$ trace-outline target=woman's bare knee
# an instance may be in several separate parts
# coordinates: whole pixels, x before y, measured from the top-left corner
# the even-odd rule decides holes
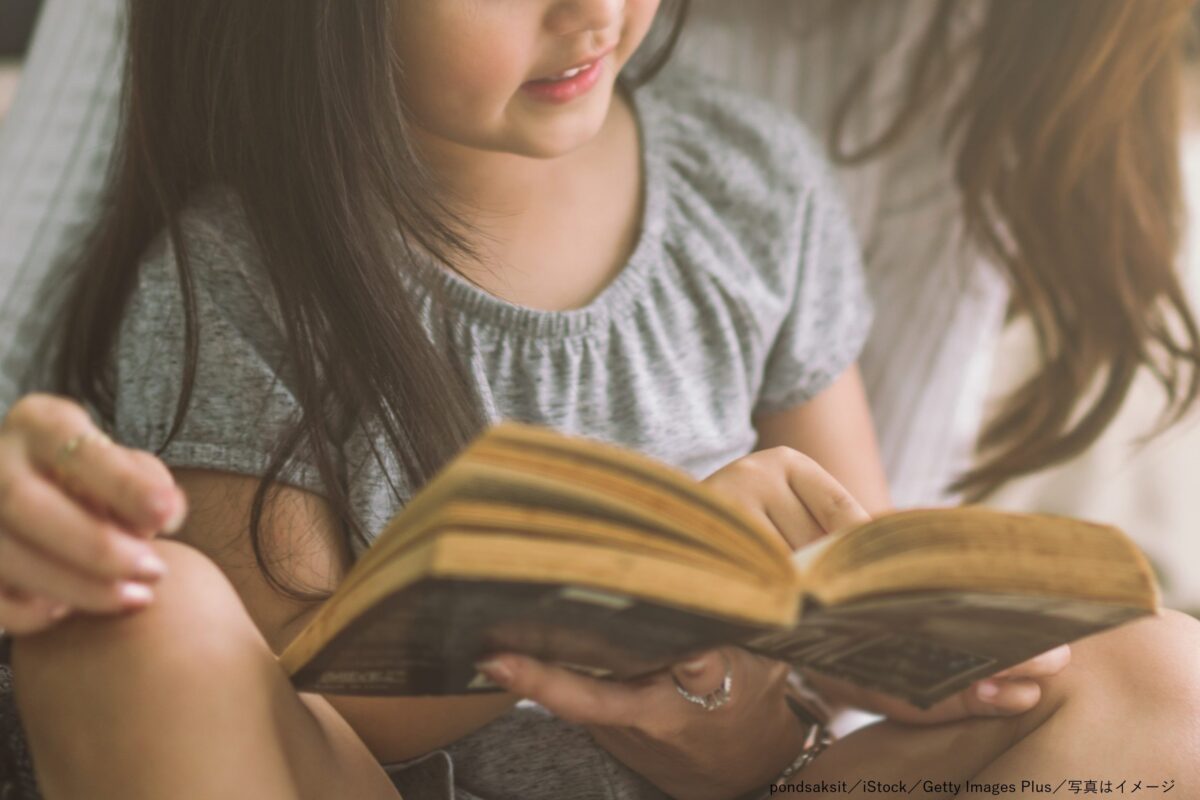
[[[175,542],[161,540],[153,545],[168,567],[168,573],[157,583],[155,600],[149,607],[119,615],[100,616],[78,615],[41,634],[17,640],[13,653],[14,683],[17,702],[36,747],[43,724],[54,728],[66,717],[75,727],[95,722],[113,707],[139,708],[166,698],[181,704],[180,687],[187,687],[188,695],[199,698],[207,694],[236,695],[242,683],[249,688],[262,683],[264,671],[278,670],[268,646],[250,619],[234,589],[217,566],[197,550]]]
[[[153,546],[168,566],[168,573],[155,586],[155,601],[146,608],[116,615],[97,616],[80,614],[43,633],[17,641],[13,658],[19,699],[23,699],[33,685],[65,678],[77,685],[81,673],[94,675],[109,658],[121,661],[125,668],[134,668],[138,663],[167,665],[185,671],[200,661],[215,667],[214,661],[237,654],[237,650],[255,646],[262,641],[236,593],[218,567],[197,550],[176,542],[158,541]]]
[[[165,540],[154,545],[169,567],[151,607],[121,616],[75,618],[52,630],[20,641],[14,651],[17,697],[27,729],[37,771],[47,797],[82,797],[79,781],[86,779],[88,797],[203,797],[236,796],[297,799],[312,796],[336,796],[342,787],[354,796],[395,798],[396,793],[379,766],[342,720],[318,714],[296,693],[223,572],[198,550]]]
[[[197,551],[175,542],[155,543],[170,572],[157,584],[155,602],[141,610],[114,616],[77,616],[46,632],[17,641],[13,655],[15,691],[39,777],[46,797],[75,797],[85,776],[93,797],[150,796],[162,787],[179,785],[204,786],[208,778],[202,770],[230,757],[229,750],[242,737],[241,748],[259,757],[265,779],[278,787],[291,779],[280,747],[271,745],[275,713],[262,688],[281,681],[274,658],[227,580],[214,564]],[[265,789],[264,797],[293,796]],[[247,735],[252,731],[264,743],[256,745]]]
[[[1156,617],[1143,619],[1074,643],[1072,661],[1068,668],[1047,683],[1046,690],[1049,697],[1070,703],[1074,697],[1087,695],[1089,703],[1099,701],[1131,711],[1173,709],[1200,719],[1200,677],[1195,670],[1195,654],[1200,651],[1200,621],[1174,610],[1166,610]]]

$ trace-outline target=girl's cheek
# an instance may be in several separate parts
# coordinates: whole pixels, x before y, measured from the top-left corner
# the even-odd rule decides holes
[[[485,31],[476,35],[462,38],[442,50],[434,71],[447,78],[447,84],[452,83],[455,91],[477,102],[490,97],[494,101],[502,101],[516,92],[522,83],[534,76],[528,74],[535,66],[533,62],[535,50],[532,42],[522,47],[523,41],[513,35],[513,31]]]
[[[511,52],[511,48],[497,47],[495,42],[475,42],[469,39],[444,50],[437,57],[410,64],[406,74],[405,89],[410,108],[422,123],[431,129],[469,127],[498,118],[526,79],[529,59],[522,54]]]
[[[640,44],[644,41],[653,24],[656,16],[661,7],[661,0],[628,0],[626,4],[625,17],[620,48],[624,56],[623,61],[627,61]]]
[[[655,16],[660,9],[662,4],[661,0],[627,0],[626,7],[626,18],[648,29]]]

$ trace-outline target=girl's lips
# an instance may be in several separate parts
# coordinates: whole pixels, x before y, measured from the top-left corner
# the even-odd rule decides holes
[[[522,85],[522,90],[535,99],[548,103],[561,104],[569,102],[591,90],[596,84],[604,69],[608,54],[606,54],[570,77],[559,79],[548,79],[529,81]]]

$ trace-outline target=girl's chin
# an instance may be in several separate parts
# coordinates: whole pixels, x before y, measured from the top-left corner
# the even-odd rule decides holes
[[[452,130],[445,128],[439,130],[428,127],[421,129],[433,140],[449,143],[472,150],[509,154],[538,159],[552,159],[568,155],[596,141],[604,129],[612,107],[613,95],[611,91],[605,93],[597,92],[594,102],[571,104],[548,109],[540,104],[532,107],[519,103],[506,109],[503,125],[486,128],[482,126],[473,130],[459,125]]]
[[[523,120],[513,138],[521,141],[524,154],[536,157],[551,158],[569,154],[593,142],[601,135],[610,112],[612,97],[610,93],[603,101],[568,109],[563,108],[556,114],[543,113]]]

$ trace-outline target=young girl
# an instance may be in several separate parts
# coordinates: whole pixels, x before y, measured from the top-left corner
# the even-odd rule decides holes
[[[192,550],[158,549],[171,572],[152,611],[116,625],[143,647],[116,646],[109,627],[77,623],[89,675],[133,672],[138,681],[105,680],[104,698],[66,704],[86,715],[117,713],[130,743],[155,732],[154,768],[136,767],[105,747],[79,752],[54,731],[88,728],[40,705],[38,695],[69,667],[37,642],[17,649],[15,662],[36,762],[49,796],[118,793],[278,796],[299,786],[303,795],[387,793],[360,740],[383,762],[407,760],[451,744],[458,784],[483,797],[564,797],[589,784],[598,795],[658,793],[597,749],[586,732],[534,709],[518,709],[471,735],[513,705],[510,696],[412,700],[296,697],[273,671],[264,685],[262,671],[411,492],[490,419],[509,416],[624,443],[705,477],[762,445],[801,444],[877,507],[886,497],[853,364],[870,322],[853,237],[815,151],[792,120],[695,81],[629,93],[616,80],[651,28],[658,2],[599,0],[392,0],[338,4],[132,4],[126,125],[109,213],[99,227],[70,305],[57,376],[60,388],[90,401],[121,443],[159,451],[191,499],[192,514],[178,536],[222,567],[266,645]],[[765,782],[797,753],[804,729],[786,713],[777,665],[737,662],[747,728],[786,727],[773,747],[750,746],[741,789]],[[786,484],[793,508],[776,502],[772,524],[799,543],[813,526]],[[190,677],[161,666],[192,649],[229,710]],[[846,498],[828,514],[813,502],[815,519],[834,526],[855,505]],[[701,695],[721,681],[719,673],[680,678]],[[192,691],[156,696],[146,673]],[[154,614],[172,631],[167,642],[148,632]],[[126,602],[144,602],[143,584],[128,584]],[[164,566],[143,557],[143,577]],[[223,713],[237,709],[238,734]]]
[[[680,80],[628,94],[614,81],[650,27],[657,3],[595,0],[379,0],[373,3],[133,4],[127,125],[109,213],[97,232],[70,307],[60,362],[59,387],[91,402],[125,443],[160,451],[194,506],[177,544],[102,554],[118,573],[135,561],[144,579],[169,569],[151,609],[112,621],[77,619],[15,648],[20,698],[47,796],[395,797],[377,762],[407,760],[452,743],[457,784],[482,797],[660,796],[728,796],[767,782],[799,751],[803,732],[786,710],[782,669],[734,650],[727,655],[735,699],[711,714],[682,702],[668,678],[640,688],[647,707],[624,709],[592,734],[644,779],[596,748],[585,731],[533,708],[510,709],[512,698],[351,699],[296,696],[272,660],[388,516],[487,419],[507,415],[620,442],[673,462],[739,496],[795,543],[862,513],[817,466],[774,444],[804,450],[874,509],[887,505],[854,362],[868,319],[850,228],[811,145],[791,120],[698,81]],[[973,777],[1049,714],[1019,726],[990,727],[989,757],[959,765]],[[106,450],[96,439],[72,439],[56,465],[74,481]],[[703,695],[720,682],[711,657],[676,673],[686,690]],[[970,712],[1031,707],[1030,681],[1016,681],[1017,702],[980,704],[974,694],[955,699]],[[645,762],[620,739],[622,724],[654,754]],[[120,602],[145,606],[146,585],[127,583]],[[680,761],[704,775],[721,766],[722,780],[686,782]],[[486,667],[502,681],[522,665],[496,658]]]

